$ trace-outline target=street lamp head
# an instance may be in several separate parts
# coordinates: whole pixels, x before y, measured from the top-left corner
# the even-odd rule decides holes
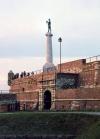
[[[60,36],[58,39],[58,42],[62,42],[62,38]]]

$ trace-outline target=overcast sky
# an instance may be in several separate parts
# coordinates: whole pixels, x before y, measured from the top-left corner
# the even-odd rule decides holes
[[[74,57],[87,57],[100,54],[100,0],[0,0],[0,81],[0,89],[5,89],[7,80],[7,72],[11,69],[17,72],[25,70],[35,70],[41,68],[44,62],[45,64],[45,41],[46,39],[45,34],[47,31],[46,19],[50,18],[52,23],[53,43],[53,55],[57,64],[57,57],[59,60],[59,48],[58,37],[61,36],[63,41],[62,44],[62,56],[64,60]]]

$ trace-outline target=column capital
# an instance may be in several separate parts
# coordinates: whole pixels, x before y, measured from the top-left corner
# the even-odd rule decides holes
[[[54,35],[49,32],[48,32],[45,34],[48,38],[48,36],[52,37]]]

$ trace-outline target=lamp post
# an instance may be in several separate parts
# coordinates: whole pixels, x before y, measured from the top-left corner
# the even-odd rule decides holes
[[[61,46],[62,38],[60,36],[58,39],[58,42],[60,42],[60,74],[61,72]]]

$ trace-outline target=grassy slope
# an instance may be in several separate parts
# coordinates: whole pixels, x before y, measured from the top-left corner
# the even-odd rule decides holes
[[[96,116],[81,114],[76,114],[58,113],[34,113],[28,112],[30,113],[24,112],[21,113],[7,114],[0,114],[0,135],[23,135],[27,134],[31,135],[44,135],[42,134],[51,135],[65,135],[69,134],[78,135],[76,134],[81,135],[83,134],[84,137],[88,135],[88,138],[85,139],[99,139],[100,135],[100,116]],[[81,137],[76,138],[79,139],[81,139]]]

